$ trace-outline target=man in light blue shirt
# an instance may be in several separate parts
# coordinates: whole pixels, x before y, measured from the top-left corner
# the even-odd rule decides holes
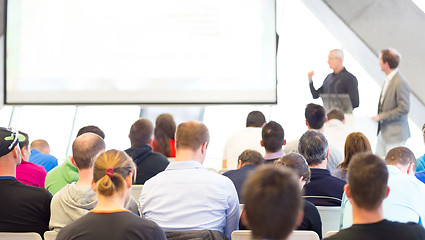
[[[425,226],[425,206],[424,202],[425,196],[425,185],[414,177],[416,161],[414,154],[407,147],[397,147],[390,150],[387,154],[385,160],[386,161],[389,174],[388,185],[390,189],[389,195],[383,202],[384,216],[387,220],[402,222],[415,222]],[[351,205],[346,196],[344,196],[341,211],[342,215],[341,219],[342,223],[342,228],[346,228],[352,225],[352,220]]]
[[[155,222],[165,230],[216,230],[226,234],[224,235],[230,239],[231,232],[238,229],[239,215],[239,201],[237,193],[232,181],[228,178],[211,171],[202,166],[206,154],[206,150],[209,140],[209,133],[207,127],[203,124],[199,122],[186,122],[179,125],[176,131],[176,161],[169,164],[165,170],[148,180],[144,185],[140,198],[140,209],[143,216],[144,217]]]

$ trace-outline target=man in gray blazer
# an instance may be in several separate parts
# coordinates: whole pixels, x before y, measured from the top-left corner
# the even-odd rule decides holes
[[[410,87],[405,77],[397,68],[399,64],[401,56],[395,49],[385,49],[381,51],[379,62],[381,69],[386,75],[386,79],[382,89],[378,107],[378,114],[371,119],[378,121],[378,140],[375,154],[381,156],[385,156],[390,149],[399,146],[404,146],[405,142],[410,136],[410,131],[408,123],[408,115],[410,108]]]

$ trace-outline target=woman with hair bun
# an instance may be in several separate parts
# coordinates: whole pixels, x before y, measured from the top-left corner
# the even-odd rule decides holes
[[[161,153],[167,157],[174,158],[176,153],[175,146],[175,141],[174,137],[176,129],[176,125],[173,116],[169,114],[164,113],[159,115],[156,120],[154,134],[153,151],[156,152]]]
[[[125,206],[130,197],[131,190],[133,179],[133,175],[136,169],[133,160],[124,152],[116,150],[110,150],[108,151],[99,153],[96,157],[93,169],[93,177],[92,188],[96,192],[98,200],[97,206],[84,216],[67,225],[58,233],[57,240],[66,240],[71,239],[86,240],[93,240],[97,239],[101,240],[128,239],[153,239],[166,240],[165,232],[154,222],[141,218],[125,209]]]

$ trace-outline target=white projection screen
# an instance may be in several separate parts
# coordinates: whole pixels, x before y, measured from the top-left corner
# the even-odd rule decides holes
[[[90,0],[8,0],[7,5],[5,70],[5,104],[196,104],[233,103],[272,104],[277,102],[275,0]]]

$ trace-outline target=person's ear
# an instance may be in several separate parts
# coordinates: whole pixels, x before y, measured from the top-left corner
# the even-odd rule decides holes
[[[201,153],[204,155],[206,152],[207,147],[208,143],[209,142],[204,142],[201,147]]]
[[[308,128],[310,128],[309,124],[306,118],[305,123]]]
[[[296,226],[300,226],[302,224],[304,216],[304,212],[303,209],[300,209],[299,213],[298,211],[297,223],[296,221]]]
[[[96,192],[96,185],[93,179],[92,178],[91,186],[93,191]]]
[[[125,180],[127,185],[127,188],[131,188],[132,187],[133,177],[133,173],[131,172],[126,176]]]
[[[386,199],[389,195],[390,191],[390,187],[388,185],[387,188],[385,197]]]
[[[326,123],[328,121],[328,117],[326,115],[325,120]]]
[[[153,142],[152,138],[150,138],[148,144],[149,146],[153,146]]]
[[[263,148],[264,146],[263,140],[260,140],[260,144]]]
[[[351,196],[351,191],[348,184],[345,184],[344,186],[344,190],[346,194],[346,195],[350,200]]]
[[[415,166],[415,165],[414,163],[410,163],[408,166],[407,173],[409,175],[414,175],[415,173],[415,168],[414,170]]]
[[[73,165],[74,166],[77,168],[78,168],[74,159],[72,155],[70,159],[71,159],[71,162]]]
[[[286,138],[283,143],[283,146],[286,145],[287,141],[286,143]]]
[[[326,158],[327,160],[329,157],[329,153],[330,151],[328,147]]]

